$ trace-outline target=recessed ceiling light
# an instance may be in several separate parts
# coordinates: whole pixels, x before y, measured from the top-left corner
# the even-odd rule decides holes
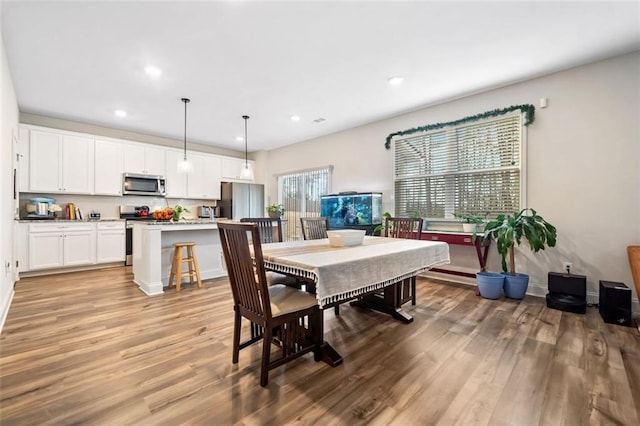
[[[157,67],[152,65],[149,65],[144,68],[145,73],[151,77],[156,78],[160,77],[162,73],[161,69]]]
[[[404,78],[400,76],[393,76],[389,78],[388,79],[388,83],[391,85],[398,85],[403,83]]]
[[[123,118],[127,116],[128,115],[126,111],[118,109],[119,110],[115,110],[114,113],[117,117]]]
[[[234,139],[238,142],[243,142],[244,140],[245,139],[241,136],[238,136]]]
[[[291,121],[296,122],[300,121],[300,116],[296,115],[293,115],[290,117]]]

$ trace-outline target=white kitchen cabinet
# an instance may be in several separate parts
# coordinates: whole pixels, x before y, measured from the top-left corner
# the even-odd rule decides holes
[[[101,222],[96,224],[97,239],[96,263],[103,263],[125,261],[126,254],[125,251],[125,222]]]
[[[62,135],[53,133],[34,130],[29,131],[29,150],[30,154],[29,158],[30,162],[29,169],[29,190],[33,192],[49,192],[56,193],[63,192],[63,188],[61,180],[61,165],[60,149],[62,141]]]
[[[95,172],[94,193],[97,195],[109,195],[118,196],[122,195],[122,177],[124,170],[124,147],[122,143],[100,140],[95,140]]]
[[[82,194],[93,194],[94,176],[94,139],[60,133],[48,132],[31,129],[29,133],[29,191],[34,192]]]
[[[22,222],[17,222],[16,231],[15,248],[17,265],[16,266],[16,272],[18,273],[29,270],[29,224]]]
[[[79,223],[66,222],[58,224],[30,224],[29,229],[29,270],[96,264],[96,231],[93,223]]]
[[[229,157],[222,157],[222,178],[226,180],[250,182],[254,181],[249,179],[244,179],[240,176],[241,168],[245,166],[245,160],[237,158]],[[253,170],[254,162],[250,160],[248,162],[250,170]]]
[[[204,199],[220,199],[221,193],[221,188],[220,184],[222,175],[221,170],[221,159],[217,156],[202,154],[198,154],[190,153],[189,158],[193,164],[193,171],[187,177],[188,187],[187,198]]]
[[[166,158],[166,149],[143,144],[136,144],[132,143],[124,145],[124,171],[127,173],[133,173],[154,175],[165,176],[167,171]]]
[[[29,129],[20,125],[19,132],[18,164],[19,170],[19,191],[23,192],[29,190]]]
[[[187,198],[187,174],[185,173],[178,172],[178,161],[182,159],[184,155],[183,151],[179,150],[167,150],[166,155],[166,196],[170,198]],[[190,152],[187,158],[191,158]]]

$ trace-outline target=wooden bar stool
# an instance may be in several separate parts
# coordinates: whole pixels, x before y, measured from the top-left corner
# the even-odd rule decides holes
[[[183,270],[182,269],[182,262],[188,262],[188,275],[190,280],[190,284],[193,284],[195,275],[199,289],[202,286],[197,259],[194,250],[195,242],[181,242],[174,244],[174,251],[170,276],[168,286],[171,287],[173,283],[174,275],[176,278],[176,291],[180,293],[181,287],[181,282]],[[183,248],[186,248],[187,257],[183,257]]]

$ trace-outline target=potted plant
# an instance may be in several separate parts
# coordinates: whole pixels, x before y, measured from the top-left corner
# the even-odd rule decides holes
[[[499,253],[500,253],[504,278],[504,288],[506,297],[517,299],[522,299],[526,293],[529,279],[528,274],[516,273],[515,264],[515,244],[520,245],[523,239],[527,241],[532,251],[537,252],[547,247],[555,247],[557,235],[556,228],[545,220],[533,209],[525,208],[518,212],[506,215],[502,214],[497,216],[495,220],[489,221],[484,228],[483,240],[494,239]],[[480,288],[480,277],[477,282]],[[507,256],[510,258],[507,264]],[[482,287],[480,291],[482,296]]]
[[[478,224],[482,224],[487,214],[481,215],[477,213],[473,212],[468,212],[466,213],[454,213],[454,217],[458,218],[462,223],[464,233],[465,232],[475,232]]]
[[[284,211],[284,206],[281,204],[271,204],[266,207],[266,211],[269,217],[274,218],[280,217],[283,215]]]

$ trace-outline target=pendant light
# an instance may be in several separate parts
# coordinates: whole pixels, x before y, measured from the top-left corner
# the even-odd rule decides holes
[[[243,115],[245,130],[245,163],[241,167],[240,174],[240,178],[249,180],[253,180],[254,176],[253,175],[253,170],[249,166],[248,162],[247,147],[248,147],[247,140],[247,121],[250,117],[246,115]]]
[[[185,114],[184,123],[184,139],[183,154],[183,158],[179,160],[178,165],[178,173],[190,173],[193,168],[193,164],[188,160],[186,150],[186,142],[187,120],[187,105],[191,100],[187,98],[181,98],[181,100],[184,104],[184,116]]]

